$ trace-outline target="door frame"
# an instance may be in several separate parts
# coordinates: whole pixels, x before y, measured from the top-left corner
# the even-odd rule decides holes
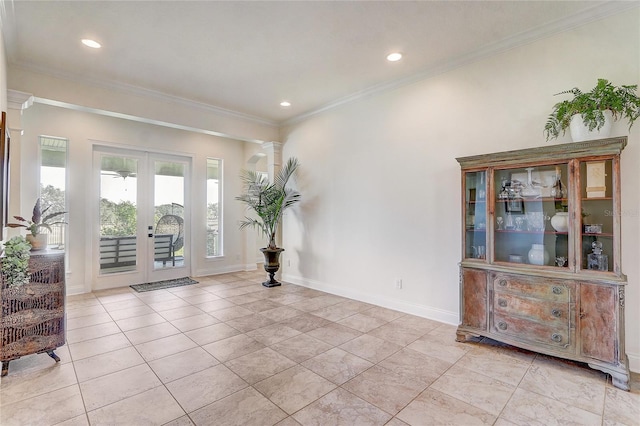
[[[154,253],[151,248],[153,243],[148,243],[142,251],[143,258],[139,257],[138,264],[136,270],[100,275],[99,253],[100,227],[99,223],[100,197],[100,166],[96,164],[96,157],[102,155],[128,156],[142,160],[139,164],[139,171],[141,165],[148,178],[141,185],[148,188],[153,185],[154,171],[144,169],[151,165],[154,159],[182,162],[185,164],[184,221],[184,240],[185,260],[183,266],[179,268],[168,268],[167,271],[180,271],[179,276],[190,276],[193,269],[193,256],[191,232],[192,211],[192,199],[193,155],[187,153],[162,150],[151,150],[141,147],[97,141],[91,141],[91,159],[89,170],[92,179],[89,188],[87,214],[88,221],[91,231],[86,233],[86,245],[89,249],[86,253],[85,264],[90,265],[86,272],[87,282],[90,287],[86,291],[93,291],[127,286],[144,282],[148,282],[148,277],[153,275],[153,263]],[[144,235],[146,240],[151,239],[146,236],[148,232],[147,227],[151,225],[155,228],[155,223],[149,224],[149,217],[138,221],[137,231],[139,235]],[[142,202],[148,205],[154,203],[152,190],[150,194],[142,195]],[[137,201],[141,202],[141,194],[137,194]],[[149,211],[149,216],[153,217],[153,213]]]

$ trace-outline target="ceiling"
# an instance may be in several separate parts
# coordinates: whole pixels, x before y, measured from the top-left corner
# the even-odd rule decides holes
[[[498,52],[619,11],[633,2],[579,1],[393,1],[367,2],[302,1],[296,2],[192,1],[31,1],[3,0],[3,27],[8,61],[12,72],[28,69],[104,86],[140,92],[157,93],[234,112],[274,124],[281,124],[363,95],[425,77],[480,57]],[[97,50],[87,48],[79,42],[83,37],[100,41],[103,47]],[[385,56],[392,51],[402,51],[405,57],[397,63],[386,62]],[[278,104],[287,99],[292,105],[285,109]]]

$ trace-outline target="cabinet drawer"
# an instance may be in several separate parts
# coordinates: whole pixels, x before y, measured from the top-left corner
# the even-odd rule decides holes
[[[493,288],[496,293],[506,292],[556,302],[567,302],[575,301],[575,284],[557,280],[552,280],[540,277],[536,277],[526,278],[500,274],[496,274],[493,278]]]
[[[497,315],[508,316],[515,316],[527,319],[549,325],[571,327],[572,309],[572,304],[565,302],[550,302],[545,300],[525,297],[508,293],[496,293],[494,297],[493,306],[493,310]]]
[[[542,344],[553,347],[557,349],[572,350],[573,344],[573,340],[571,334],[571,329],[568,324],[556,325],[542,323],[524,318],[507,316],[496,313],[493,317],[492,332],[501,335],[506,335],[510,336],[514,339],[534,344]]]

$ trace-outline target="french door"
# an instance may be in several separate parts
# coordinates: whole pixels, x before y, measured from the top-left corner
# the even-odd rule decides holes
[[[97,204],[93,240],[94,289],[111,288],[134,284],[178,278],[190,275],[189,244],[189,219],[188,181],[191,159],[185,157],[104,147],[94,149],[94,170]]]

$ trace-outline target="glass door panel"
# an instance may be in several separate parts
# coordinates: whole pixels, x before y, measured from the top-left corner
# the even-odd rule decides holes
[[[99,218],[99,262],[100,274],[108,274],[120,272],[134,271],[138,262],[137,237],[138,217],[137,199],[138,193],[138,160],[133,158],[109,155],[102,155],[100,161]]]
[[[180,267],[184,265],[184,214],[185,164],[167,161],[155,161],[154,168],[154,221],[155,225],[154,240],[154,256],[153,269],[160,269]]]
[[[612,159],[580,163],[580,176],[581,192],[580,196],[581,208],[581,262],[581,269],[601,271],[613,271],[614,239],[614,191],[612,179]]]
[[[95,168],[99,171],[99,195],[98,237],[94,244],[99,260],[94,270],[94,289],[106,288],[178,278],[190,275],[188,255],[188,237],[189,225],[185,219],[189,217],[187,191],[190,160],[182,157],[103,147],[96,150],[94,157]]]
[[[487,230],[486,181],[486,172],[483,171],[465,173],[465,213],[465,258],[486,259],[486,234]]]
[[[523,263],[541,266],[569,267],[569,253],[568,240],[570,229],[568,210],[569,188],[566,184],[568,175],[567,163],[524,168],[502,169],[495,170],[495,197],[494,260],[498,262]]]

